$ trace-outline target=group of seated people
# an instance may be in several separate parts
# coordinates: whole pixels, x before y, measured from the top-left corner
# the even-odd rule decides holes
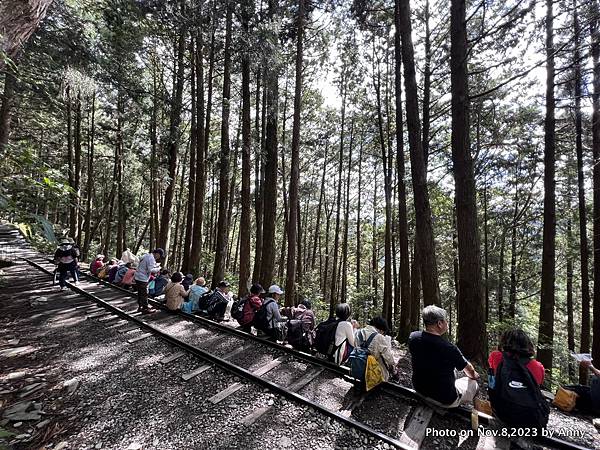
[[[398,370],[392,352],[392,346],[387,321],[381,317],[373,317],[366,326],[361,328],[357,321],[351,319],[350,304],[341,303],[336,306],[335,317],[317,325],[310,300],[304,299],[296,307],[280,307],[279,303],[284,291],[274,283],[266,292],[260,284],[251,285],[249,295],[237,300],[230,291],[230,284],[224,280],[218,283],[214,291],[209,290],[203,277],[194,278],[191,274],[185,276],[180,272],[170,273],[165,269],[152,275],[148,287],[149,295],[156,296],[163,294],[166,308],[170,310],[205,314],[216,320],[236,319],[242,330],[250,333],[254,330],[268,339],[288,344],[301,351],[319,353],[339,365],[347,363],[358,348],[364,348],[378,363],[383,381],[395,378]],[[449,330],[446,310],[431,304],[422,311],[424,330],[411,333],[408,344],[412,362],[412,379],[415,390],[430,402],[440,407],[451,408],[474,402],[476,408],[481,409],[482,402],[477,398],[479,374],[456,346],[442,336]],[[540,387],[544,381],[544,368],[534,357],[534,346],[527,334],[518,328],[502,333],[498,350],[493,351],[488,357],[488,392],[490,408],[506,425],[544,428],[548,420],[549,408],[541,393]],[[600,372],[589,360],[581,364],[592,372],[591,386],[563,386],[577,398],[576,409],[589,414],[600,415]],[[136,261],[111,260],[105,263],[103,254],[98,256],[91,266],[92,273],[111,282],[124,286],[133,285]],[[457,378],[457,371],[466,375]]]
[[[501,335],[499,349],[491,352],[488,359],[488,392],[489,404],[477,398],[479,374],[456,346],[442,337],[448,330],[446,310],[433,305],[424,308],[422,316],[426,330],[410,333],[409,344],[413,370],[412,379],[415,390],[435,405],[449,408],[473,402],[476,409],[485,411],[488,407],[504,424],[514,427],[543,428],[547,425],[550,408],[541,391],[545,372],[543,365],[534,358],[535,352],[533,342],[522,329],[507,330]],[[592,377],[590,386],[565,386],[558,391],[564,389],[574,392],[577,396],[575,408],[585,414],[600,415],[600,370],[596,369],[590,361],[583,361],[582,365],[590,369]],[[456,378],[455,371],[463,371],[465,376]]]

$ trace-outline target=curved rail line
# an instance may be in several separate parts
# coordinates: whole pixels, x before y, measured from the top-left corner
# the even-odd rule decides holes
[[[212,363],[229,372],[251,381],[298,403],[314,408],[326,416],[334,419],[394,446],[398,448],[409,450],[414,448],[397,439],[339,412],[326,407],[280,385],[270,381],[228,361],[183,341],[139,318],[134,316],[91,293],[71,283],[67,283],[72,290],[93,301],[119,317],[134,323],[143,329],[179,348],[195,356]],[[339,366],[321,358],[266,340],[232,327],[218,323],[207,318],[179,311],[174,313],[186,320],[195,322],[245,340],[251,340],[293,356],[293,357],[335,373],[348,381],[354,381],[350,378],[347,366]],[[414,390],[396,383],[386,382],[382,386],[383,390],[395,397],[408,397],[423,403],[427,404],[426,400]],[[588,448],[568,441],[548,436],[538,436],[533,439],[538,443],[556,448],[578,450],[587,450]],[[88,279],[101,283],[130,297],[137,298],[136,294],[88,274],[84,274]],[[471,410],[461,407],[447,411],[470,422]],[[48,274],[53,275],[50,270],[31,259],[23,258],[27,263]],[[485,424],[489,423],[493,418],[479,412],[479,420]],[[166,309],[163,304],[150,298],[148,302],[162,310]]]

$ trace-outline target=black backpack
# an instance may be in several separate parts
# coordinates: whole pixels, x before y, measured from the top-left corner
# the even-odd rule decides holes
[[[303,312],[298,318],[288,320],[287,325],[287,342],[295,348],[301,350],[308,351],[311,346],[311,333],[304,330],[304,324],[303,319],[306,313],[307,312]]]
[[[275,301],[271,298],[266,298],[262,305],[257,311],[254,317],[253,325],[259,330],[266,331],[270,329],[269,325],[270,325],[267,319],[267,305]]]
[[[213,294],[212,290],[201,295],[198,301],[198,308],[201,310],[205,311],[208,309],[209,303],[210,300],[213,295]]]
[[[243,314],[244,308],[250,296],[246,296],[235,301],[234,302],[231,309],[231,317],[236,320],[238,321],[242,319],[243,318]]]
[[[550,409],[548,404],[541,394],[541,390],[526,366],[529,358],[517,358],[504,352],[502,360],[496,370],[496,374],[490,378],[488,393],[491,404],[495,414],[501,421],[510,426],[536,428],[545,428],[548,422]]]
[[[340,321],[335,318],[329,318],[329,319],[319,324],[315,329],[314,336],[313,348],[318,352],[331,358],[336,350],[335,343],[335,334]]]

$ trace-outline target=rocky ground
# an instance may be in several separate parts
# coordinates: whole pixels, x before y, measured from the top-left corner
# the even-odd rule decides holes
[[[386,444],[329,419],[316,411],[294,403],[214,367],[185,382],[180,376],[204,363],[187,355],[167,364],[160,364],[160,359],[179,350],[153,337],[130,344],[126,341],[140,332],[119,333],[120,323],[86,320],[86,305],[92,305],[79,295],[51,288],[49,277],[20,262],[0,268],[0,446],[17,449],[161,449],[202,448],[332,449],[389,448]],[[354,416],[391,435],[399,435],[410,409],[399,410],[393,399],[377,393],[355,410]],[[313,383],[301,390],[302,394],[336,409],[348,404],[354,399],[341,396],[348,390],[348,382],[323,373]],[[600,449],[600,437],[589,419],[552,412],[550,428],[582,432],[577,441],[590,447]],[[204,332],[189,324],[175,321],[166,326],[174,332],[189,333],[194,344],[214,349],[222,356],[240,344],[239,338],[228,338],[211,345]],[[426,437],[423,449],[476,448],[477,438]],[[268,373],[265,378],[288,384],[308,367],[295,362],[293,366]],[[399,362],[402,383],[411,386],[410,360],[400,346],[393,349]],[[209,397],[235,382],[242,382],[244,388],[217,405],[210,404]],[[263,355],[249,351],[236,356],[235,361],[246,367],[260,367],[265,361]],[[431,427],[469,430],[467,422],[434,416]],[[241,419],[260,407],[268,408],[266,414],[251,425],[241,424]],[[24,253],[3,247],[0,259],[16,262],[15,255]]]

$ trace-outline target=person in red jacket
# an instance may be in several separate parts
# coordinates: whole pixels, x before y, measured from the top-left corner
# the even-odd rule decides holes
[[[513,355],[529,358],[526,367],[529,371],[538,385],[542,385],[544,378],[544,366],[533,357],[535,353],[533,343],[524,331],[520,329],[513,329],[504,332],[501,336],[499,350],[493,351],[489,356],[488,362],[493,375],[503,358],[503,351]]]
[[[98,271],[104,266],[104,255],[100,254],[98,254],[95,259],[90,266],[90,271],[93,275],[97,275]]]
[[[243,310],[243,314],[242,318],[238,321],[242,330],[247,332],[251,332],[251,328],[253,320],[257,310],[262,306],[262,301],[260,295],[265,292],[260,284],[254,284],[250,289],[250,293],[247,299],[244,304]]]

